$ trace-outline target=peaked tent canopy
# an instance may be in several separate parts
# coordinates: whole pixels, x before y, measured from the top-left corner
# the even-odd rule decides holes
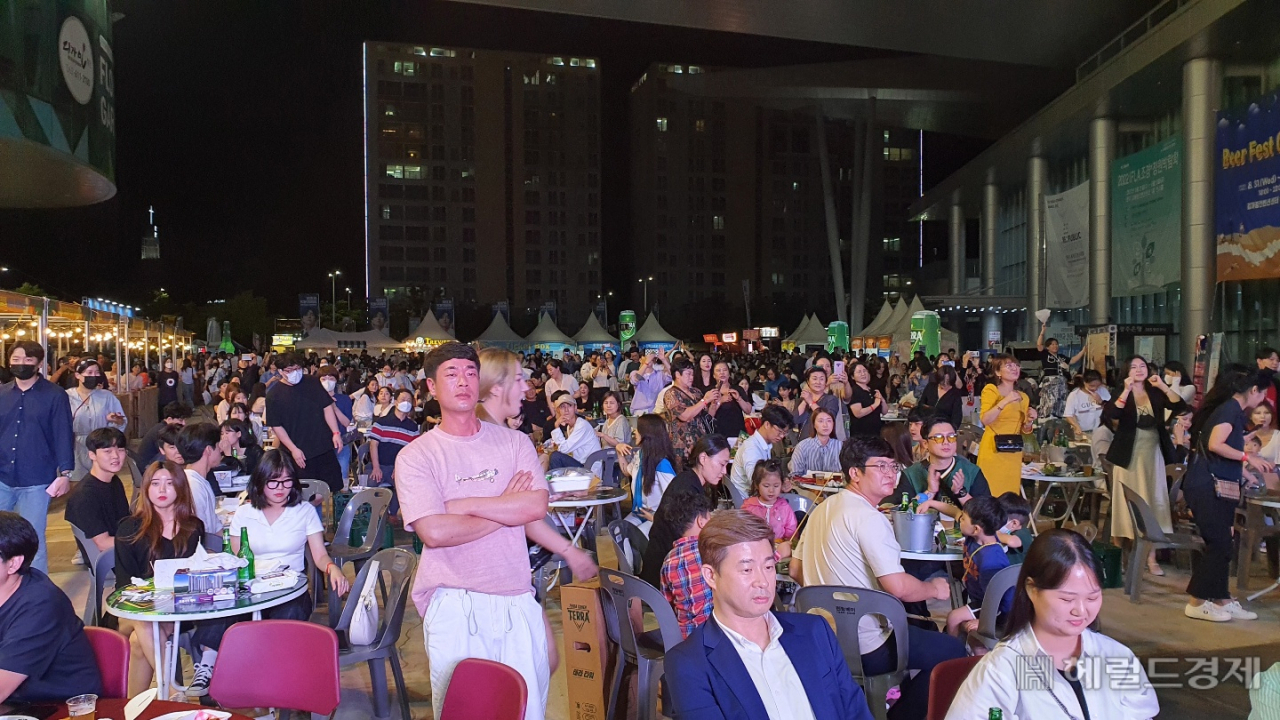
[[[801,335],[809,323],[810,321],[808,316],[804,316],[794,332],[781,341],[785,345],[789,344],[794,345],[795,343],[795,339]]]
[[[592,312],[588,314],[587,320],[582,328],[573,338],[579,344],[586,348],[599,349],[610,346],[616,350],[620,348],[619,339],[611,335],[600,323],[596,315]]]
[[[874,336],[878,334],[884,323],[886,323],[893,313],[893,306],[891,302],[886,300],[875,318],[872,322],[859,332],[851,333],[851,336],[864,337]]]
[[[814,313],[793,340],[796,346],[803,348],[810,346],[826,346],[828,339],[828,334],[827,329]]]
[[[432,311],[428,310],[416,329],[408,335],[404,342],[411,343],[418,343],[418,338],[422,338],[422,343],[427,345],[437,344],[456,339],[452,332],[446,331],[440,324]]]
[[[679,341],[663,329],[655,315],[650,314],[632,339],[636,342],[641,349],[649,347],[661,347],[668,350],[673,347]]]
[[[577,343],[559,329],[549,315],[544,313],[540,317],[538,325],[523,341],[527,344],[546,350],[554,350],[577,347]]]
[[[510,349],[520,348],[526,346],[526,341],[511,329],[507,323],[504,315],[500,312],[494,314],[493,320],[483,333],[473,341],[488,346],[492,346]]]
[[[406,348],[406,344],[388,337],[380,332],[375,330],[343,333],[321,328],[312,330],[307,337],[297,343],[296,348],[301,350],[316,349],[352,349],[361,348],[371,350],[397,350]]]

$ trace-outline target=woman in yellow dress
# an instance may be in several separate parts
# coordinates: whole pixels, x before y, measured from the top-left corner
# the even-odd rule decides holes
[[[1021,373],[1018,361],[1010,355],[995,354],[990,361],[997,382],[985,386],[981,396],[980,417],[985,428],[979,449],[977,463],[988,482],[993,498],[1007,492],[1019,493],[1021,485],[1022,452],[997,452],[996,435],[1020,435],[1029,432],[1037,411],[1031,407],[1028,396],[1014,387]]]

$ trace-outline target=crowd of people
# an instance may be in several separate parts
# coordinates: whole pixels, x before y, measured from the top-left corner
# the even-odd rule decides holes
[[[989,706],[1028,712],[1051,707],[1089,717],[1154,717],[1159,707],[1149,687],[1125,692],[1085,682],[1073,670],[1083,656],[1134,660],[1127,648],[1089,629],[1101,604],[1100,572],[1085,539],[1068,529],[1034,534],[1022,480],[1024,440],[1047,421],[1060,420],[1110,470],[1113,537],[1134,537],[1121,488],[1134,489],[1171,530],[1166,464],[1189,462],[1183,491],[1207,546],[1188,587],[1187,617],[1218,622],[1255,619],[1226,589],[1235,498],[1226,486],[1262,482],[1280,454],[1275,425],[1275,377],[1280,355],[1264,347],[1255,368],[1228,365],[1192,414],[1196,393],[1184,366],[1129,358],[1106,377],[1081,370],[1041,333],[1038,383],[1011,354],[946,353],[903,360],[823,351],[722,354],[687,350],[525,354],[448,342],[427,353],[388,359],[350,353],[191,356],[137,369],[118,381],[105,357],[61,357],[47,380],[38,373],[45,349],[32,341],[13,344],[0,405],[0,473],[0,512],[0,549],[0,628],[11,609],[5,583],[48,595],[43,534],[50,499],[69,493],[65,517],[98,549],[116,548],[118,583],[151,576],[156,559],[189,556],[201,542],[220,550],[224,525],[215,511],[223,474],[250,475],[248,502],[229,526],[233,550],[246,527],[256,556],[299,568],[306,553],[340,594],[350,586],[325,549],[323,529],[301,488],[303,478],[341,489],[353,481],[353,458],[361,448],[360,481],[394,490],[393,520],[423,542],[412,598],[422,616],[433,696],[443,699],[454,665],[467,656],[501,661],[522,673],[529,688],[527,717],[542,718],[558,650],[530,584],[530,545],[560,556],[579,578],[595,575],[595,561],[547,522],[547,469],[585,465],[602,448],[618,453],[618,481],[630,491],[624,517],[648,537],[639,575],[668,597],[686,641],[667,658],[675,717],[745,717],[763,707],[769,717],[867,717],[867,705],[826,622],[773,610],[779,560],[796,584],[860,587],[893,595],[915,618],[929,618],[928,602],[952,599],[951,579],[943,564],[905,559],[883,507],[904,497],[954,520],[964,537],[964,602],[937,624],[920,619],[900,628],[864,618],[857,636],[866,676],[897,667],[896,647],[906,645],[911,676],[903,681],[889,717],[924,718],[933,666],[968,653],[963,638],[975,628],[988,582],[1005,566],[1022,565],[1018,583],[1000,603],[1005,641],[979,664],[947,717],[984,717]],[[160,385],[160,419],[131,450],[114,384]],[[1012,679],[1018,656],[1047,654],[1067,693],[1020,691]],[[197,623],[194,696],[206,691],[227,622]],[[132,688],[150,682],[155,623],[123,622],[133,641]],[[836,475],[843,488],[808,511],[797,511],[795,480],[816,474]],[[308,593],[265,614],[305,620],[312,610]],[[60,634],[47,653],[67,652],[75,614],[41,631]],[[131,458],[136,464],[132,504],[118,475]],[[7,690],[27,698],[44,688],[27,676]],[[981,433],[976,448],[960,447],[963,432]],[[0,663],[0,696],[14,671]],[[1147,571],[1163,574],[1153,553]],[[810,682],[833,672],[829,686]]]

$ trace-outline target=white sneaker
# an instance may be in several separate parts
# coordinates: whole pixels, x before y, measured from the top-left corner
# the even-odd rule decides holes
[[[190,697],[202,697],[207,695],[212,673],[212,666],[202,663],[195,663],[193,667],[194,678],[192,682],[188,687],[185,694]]]
[[[1243,620],[1256,620],[1258,617],[1257,613],[1244,609],[1238,600],[1233,599],[1225,605],[1217,607],[1229,614],[1232,619]]]
[[[1197,607],[1189,603],[1184,607],[1184,614],[1189,618],[1214,622],[1227,622],[1232,619],[1232,615],[1223,608],[1211,602],[1206,602]]]
[[[85,563],[82,552],[78,550],[72,560],[73,565],[83,566]]]

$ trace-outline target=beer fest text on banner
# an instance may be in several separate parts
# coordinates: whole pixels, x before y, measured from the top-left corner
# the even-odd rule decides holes
[[[1215,180],[1215,226],[1217,238],[1217,281],[1260,279],[1280,277],[1280,133],[1280,91],[1263,98],[1242,111],[1220,113],[1217,134],[1218,163]]]
[[[1053,309],[1068,309],[1082,307],[1088,303],[1090,278],[1089,271],[1089,203],[1088,182],[1059,194],[1045,196],[1046,254],[1046,307]]]

